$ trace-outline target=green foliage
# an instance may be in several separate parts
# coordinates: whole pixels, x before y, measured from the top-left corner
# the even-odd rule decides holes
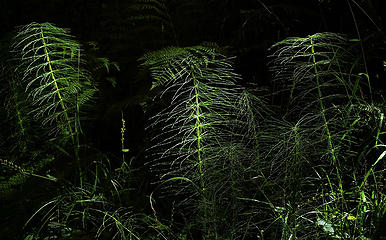
[[[2,177],[0,183],[0,190],[1,196],[0,200],[2,201],[8,198],[14,190],[23,185],[28,180],[32,177],[36,177],[52,181],[57,181],[53,176],[43,176],[35,173],[45,168],[45,167],[54,160],[51,158],[43,158],[38,161],[32,164],[28,164],[28,169],[26,169],[21,166],[15,164],[6,160],[0,159],[0,165],[8,167],[8,170],[12,170],[18,172],[15,174],[9,174],[11,173],[2,167]]]
[[[222,156],[223,146],[232,144],[232,138],[237,136],[232,132],[236,117],[235,103],[241,88],[234,82],[240,77],[233,72],[231,63],[229,58],[219,55],[212,49],[199,46],[186,48],[170,48],[145,55],[142,59],[146,61],[141,65],[149,68],[154,79],[153,88],[163,86],[158,96],[164,96],[166,107],[152,118],[152,124],[148,127],[154,131],[163,130],[152,138],[153,145],[149,150],[152,159],[151,164],[154,170],[158,172],[160,177],[172,192],[183,197],[184,205],[195,208],[189,209],[198,216],[197,224],[202,223],[203,234],[213,237],[220,222],[225,221],[217,210],[217,204],[223,204],[222,196],[229,190],[228,179],[230,170],[233,166],[228,163],[229,159]],[[223,189],[219,193],[216,189]]]
[[[365,92],[366,84],[369,89],[368,82],[361,78],[362,73],[354,73],[357,68],[355,60],[347,60],[352,58],[348,39],[341,35],[323,33],[301,38],[289,38],[274,45],[273,64],[272,70],[276,79],[288,95],[289,102],[285,119],[289,119],[290,125],[284,129],[280,127],[275,130],[267,132],[267,136],[272,136],[270,145],[275,147],[269,149],[267,161],[274,165],[280,175],[270,180],[282,186],[282,196],[278,195],[277,200],[271,196],[266,195],[276,218],[281,220],[282,239],[297,238],[306,239],[310,236],[350,239],[361,238],[373,238],[379,217],[374,215],[376,211],[384,212],[385,204],[374,204],[369,200],[371,195],[377,202],[383,202],[384,193],[374,191],[383,175],[384,165],[378,165],[383,158],[383,154],[376,160],[373,155],[379,152],[377,142],[381,141],[383,116],[378,107],[371,107],[365,101],[372,98]],[[363,188],[368,183],[370,171],[374,181],[369,188]],[[369,162],[373,162],[371,168],[367,169]],[[275,121],[274,126],[281,126]],[[306,171],[307,167],[314,171]],[[294,126],[290,122],[297,122]],[[282,209],[279,213],[277,207]]]
[[[79,119],[79,111],[92,97],[96,90],[92,85],[89,75],[83,68],[84,63],[81,57],[81,52],[79,43],[73,39],[68,30],[56,27],[48,23],[39,24],[33,23],[20,28],[18,33],[15,39],[14,48],[21,58],[21,66],[15,70],[22,72],[23,78],[18,81],[23,81],[28,98],[32,103],[33,109],[31,113],[37,119],[44,125],[49,125],[49,133],[56,133],[60,132],[62,135],[71,137],[73,141],[77,134],[81,131]]]
[[[9,141],[1,146],[8,148],[8,152],[1,153],[3,157],[11,160],[1,162],[14,169],[18,169],[18,173],[5,181],[3,191],[24,182],[31,176],[39,177],[49,180],[55,180],[54,178],[42,176],[34,173],[42,168],[35,166],[47,161],[42,158],[36,160],[36,152],[41,155],[55,147],[64,152],[65,145],[70,138],[72,146],[79,145],[79,136],[81,132],[80,122],[82,112],[96,91],[91,81],[89,73],[83,68],[85,64],[81,58],[80,44],[69,35],[69,31],[47,23],[40,24],[34,23],[20,27],[13,38],[12,51],[6,54],[1,63],[1,83],[8,92],[4,100],[6,112],[6,124],[10,127],[5,131],[10,134],[5,138]],[[37,144],[43,144],[42,148],[36,151],[32,148]],[[18,167],[13,162],[23,162],[23,168]],[[48,137],[44,134],[54,138],[49,141]],[[76,148],[75,157],[79,157]],[[52,151],[48,154],[52,157]]]
[[[0,109],[0,114],[4,119],[1,133],[5,136],[0,143],[1,165],[0,191],[5,200],[32,176],[56,182],[58,191],[53,198],[40,206],[25,224],[25,239],[194,239],[377,239],[386,213],[385,176],[385,104],[372,96],[373,91],[383,93],[383,89],[372,89],[370,77],[358,56],[358,43],[341,34],[323,33],[285,39],[272,46],[270,68],[273,75],[273,92],[252,84],[240,86],[241,77],[233,68],[233,58],[220,54],[221,47],[209,43],[192,47],[170,47],[144,54],[140,59],[140,68],[150,72],[153,82],[148,95],[155,95],[153,101],[147,102],[149,144],[146,150],[147,163],[139,169],[134,169],[133,163],[140,165],[140,159],[131,155],[133,151],[128,147],[130,138],[129,115],[120,108],[122,114],[118,118],[117,136],[120,158],[100,151],[80,138],[82,132],[81,121],[88,118],[85,110],[97,91],[94,82],[100,79],[102,70],[120,69],[120,65],[107,59],[90,55],[84,56],[79,43],[67,30],[48,23],[32,23],[18,29],[10,56],[1,57],[0,83],[3,87],[4,108]],[[158,23],[161,30],[177,41],[170,9],[178,5],[174,1],[136,0],[128,11],[136,13],[114,27],[129,27],[125,23],[142,24],[146,29],[145,21]],[[59,179],[42,173],[56,159],[69,169],[69,174],[59,169],[51,169]],[[146,185],[138,172],[149,167],[155,176],[144,175],[156,185],[153,189]],[[74,171],[73,159],[77,163],[79,182],[70,179]],[[263,8],[279,22],[279,17],[270,12],[270,8],[259,1]],[[112,79],[111,83],[114,88],[120,84]],[[283,102],[278,107],[267,103]]]
[[[153,83],[151,89],[164,85],[170,81],[175,81],[187,71],[186,68],[194,67],[201,68],[201,66],[207,66],[210,62],[216,56],[215,49],[211,47],[196,46],[196,47],[183,48],[171,47],[162,50],[149,53],[146,54],[138,60],[144,62],[142,66],[149,68],[151,71],[154,82]],[[170,68],[170,66],[174,68],[165,73],[165,68]]]
[[[31,118],[27,117],[29,111],[31,110],[25,100],[26,96],[19,80],[20,76],[17,72],[13,71],[13,66],[17,64],[9,58],[11,58],[9,51],[10,47],[11,37],[8,37],[1,49],[0,70],[0,82],[2,90],[1,93],[3,97],[1,114],[2,116],[2,139],[5,141],[0,143],[0,146],[8,149],[7,153],[16,153],[18,154],[27,152],[27,147],[30,143],[33,137],[33,131]]]

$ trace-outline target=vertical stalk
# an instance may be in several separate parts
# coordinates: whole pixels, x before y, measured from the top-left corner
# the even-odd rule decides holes
[[[121,111],[121,124],[122,122],[121,131],[121,144],[122,160],[122,164],[123,164],[127,163],[125,161],[125,153],[129,152],[129,149],[125,147],[125,132],[126,134],[125,120],[123,111]]]
[[[194,127],[196,131],[197,145],[197,151],[198,169],[199,173],[200,189],[201,193],[204,203],[204,207],[203,212],[204,216],[203,227],[204,233],[207,234],[207,229],[206,220],[207,216],[206,203],[207,198],[206,195],[204,179],[204,161],[201,155],[202,148],[201,147],[201,129],[202,127],[200,119],[200,114],[201,114],[200,110],[199,95],[199,91],[198,87],[199,82],[194,77],[194,82],[195,104],[195,114],[194,116],[196,120]]]
[[[252,119],[252,125],[247,127],[251,127],[253,131],[253,137],[255,141],[255,145],[257,149],[259,155],[260,150],[259,147],[258,133],[256,129],[256,125],[255,116],[251,107],[251,103],[249,99],[249,93],[244,93],[246,98],[246,101],[247,109],[251,119]]]
[[[327,135],[328,139],[328,145],[333,162],[336,169],[337,176],[338,178],[340,191],[343,198],[343,189],[341,177],[339,171],[339,165],[338,161],[332,141],[332,139],[330,131],[328,126],[328,122],[326,118],[324,104],[323,106],[322,94],[320,86],[319,73],[316,64],[317,64],[316,59],[316,55],[314,42],[312,36],[310,36],[311,49],[312,55],[313,66],[315,75],[316,84],[318,95],[322,119],[325,127],[325,131]]]
[[[74,144],[73,142],[74,148],[74,152],[78,169],[79,173],[79,177],[80,183],[81,188],[83,188],[83,178],[79,155],[80,143],[79,137],[80,123],[79,111],[78,96],[76,98],[76,106],[75,119],[76,117],[74,124],[75,124],[74,128],[75,132]]]
[[[67,112],[67,109],[63,101],[63,100],[54,72],[48,51],[48,48],[46,43],[44,34],[43,29],[43,27],[40,27],[40,33],[46,59],[47,63],[48,63],[49,73],[53,82],[55,88],[55,92],[56,92],[59,99],[59,102],[62,109],[65,117],[65,121],[67,122],[67,128],[71,137],[72,143],[74,147],[75,160],[78,168],[81,187],[82,185],[82,173],[80,163],[78,150],[79,144],[77,120],[78,120],[78,116],[76,116],[77,118],[75,121],[75,129],[73,130],[71,126],[71,122]],[[77,105],[77,109],[78,111],[78,107]],[[74,132],[75,130],[75,134],[74,136]],[[79,72],[78,75],[79,77]]]
[[[18,124],[20,128],[21,134],[22,132],[23,137],[25,137],[25,130],[24,126],[21,112],[19,106],[20,104],[18,100],[18,95],[19,97],[18,93],[15,93],[13,96],[14,101],[15,105],[15,110],[17,114]],[[13,92],[16,92],[16,90],[14,87]]]
[[[363,43],[359,29],[358,24],[351,5],[350,1],[346,0],[347,3],[349,7],[354,23],[358,37],[360,43],[361,51],[363,59],[364,66],[367,79],[367,82],[369,90],[370,100],[372,104],[373,102],[373,97],[371,84],[369,76],[368,68],[367,66],[365,53]],[[368,1],[369,3],[372,1]],[[380,30],[377,26],[378,30]],[[371,18],[370,19],[371,21]]]
[[[46,42],[45,41],[45,37],[43,32],[43,28],[41,26],[41,37],[44,49],[45,57],[46,55],[46,60],[48,64],[50,75],[54,84],[56,93],[57,93],[59,100],[59,102],[63,110],[65,118],[67,122],[67,124],[68,130],[72,139],[73,143],[75,143],[75,140],[73,136],[73,130],[72,130],[69,118],[67,111],[67,109],[63,102],[63,99],[61,95],[60,90],[57,83],[56,77],[55,77],[51,61],[49,55]]]

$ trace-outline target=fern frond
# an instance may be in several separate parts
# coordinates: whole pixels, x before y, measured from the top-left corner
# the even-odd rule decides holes
[[[77,111],[85,103],[91,99],[96,90],[93,86],[91,82],[89,73],[83,67],[84,63],[81,57],[82,54],[79,43],[70,35],[69,30],[57,27],[49,23],[33,23],[20,28],[13,46],[15,51],[20,54],[21,66],[15,70],[23,73],[22,81],[24,85],[28,97],[31,101],[34,109],[31,112],[35,118],[40,120],[42,124],[50,126],[50,133],[56,133],[61,132],[68,136],[73,137],[79,130],[76,123],[77,119]]]
[[[147,32],[151,31],[154,32],[154,31],[158,32],[168,38],[171,36],[171,39],[175,42],[173,43],[178,45],[178,41],[177,37],[176,32],[172,18],[169,12],[169,1],[163,0],[134,0],[134,3],[130,4],[129,8],[131,13],[129,19],[129,21],[137,25],[137,30]]]
[[[215,49],[211,47],[195,46],[196,47],[181,48],[173,47],[165,48],[165,49],[148,53],[141,57],[139,60],[144,62],[143,66],[151,69],[153,79],[154,79],[151,89],[153,89],[166,84],[169,80],[178,79],[183,74],[188,71],[190,66],[195,66],[199,67],[203,66],[207,66],[210,60],[213,60],[216,55]],[[165,67],[169,67],[168,72],[171,74],[164,74]]]

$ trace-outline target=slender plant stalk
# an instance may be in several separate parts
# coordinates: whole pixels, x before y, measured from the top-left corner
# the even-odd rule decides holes
[[[332,141],[332,139],[330,131],[328,126],[328,122],[325,114],[325,110],[322,98],[322,94],[320,86],[319,75],[319,71],[318,73],[316,58],[315,45],[313,40],[313,36],[309,36],[310,40],[313,65],[318,94],[318,99],[321,112],[322,119],[324,124],[325,131],[327,135],[328,144],[330,153],[335,167],[336,169],[337,176],[339,183],[339,188],[343,198],[343,189],[342,182],[339,170],[339,165],[338,161]]]
[[[208,234],[207,233],[207,228],[206,224],[207,214],[206,205],[207,199],[204,180],[204,160],[201,155],[202,148],[201,147],[201,128],[202,128],[200,120],[201,113],[200,110],[199,97],[198,80],[193,77],[194,79],[195,102],[195,107],[196,111],[194,117],[196,120],[195,125],[194,127],[196,131],[197,143],[197,156],[199,176],[200,187],[201,195],[203,199],[204,204],[203,211],[204,220],[202,224],[203,224],[203,227],[204,233]]]
[[[218,220],[215,215],[217,211],[221,215],[220,206],[223,202],[218,196],[231,192],[233,184],[228,184],[231,168],[228,157],[223,154],[224,146],[229,144],[229,140],[234,138],[233,131],[236,118],[236,106],[241,94],[240,88],[233,81],[239,76],[233,73],[229,59],[216,53],[213,48],[198,46],[183,48],[169,48],[145,55],[145,66],[149,67],[154,78],[153,89],[157,88],[161,89],[159,97],[165,96],[168,106],[162,110],[152,118],[152,123],[148,128],[157,130],[152,145],[147,151],[157,156],[153,163],[161,173],[161,179],[167,177],[166,183],[175,185],[167,190],[183,195],[186,199],[180,205],[192,209],[197,213],[199,221],[195,223],[200,226],[203,239],[209,239],[219,235],[218,228]],[[234,202],[226,202],[227,207],[221,205],[223,211]],[[178,185],[176,180],[182,180]]]
[[[57,181],[57,179],[53,177],[48,177],[41,175],[33,173],[33,172],[26,169],[16,164],[11,162],[4,159],[0,159],[0,164],[4,165],[21,173],[27,175],[43,179],[55,182]]]
[[[73,132],[68,115],[66,106],[64,105],[62,96],[61,95],[60,90],[57,83],[52,66],[50,58],[48,53],[47,46],[45,41],[45,37],[43,32],[43,28],[41,27],[40,26],[41,32],[41,36],[42,42],[44,49],[45,54],[49,69],[49,72],[54,84],[56,92],[58,96],[60,104],[63,110],[65,118],[68,124],[67,125],[70,135],[72,139],[73,144],[75,144],[75,140],[73,136]]]
[[[75,127],[76,135],[74,138],[73,130],[71,126],[70,117],[69,119],[67,108],[64,103],[63,100],[60,90],[57,83],[55,75],[53,69],[45,40],[45,36],[44,35],[42,26],[40,27],[41,33],[41,37],[45,55],[46,56],[46,60],[48,64],[49,70],[50,75],[54,84],[56,93],[57,93],[59,99],[60,105],[63,111],[67,125],[68,130],[71,138],[74,149],[75,160],[76,162],[79,174],[80,185],[82,188],[83,184],[83,179],[81,166],[80,162],[78,149],[79,147],[79,141],[78,132],[76,127],[77,123],[77,120],[75,120]],[[79,71],[78,74],[79,76]]]

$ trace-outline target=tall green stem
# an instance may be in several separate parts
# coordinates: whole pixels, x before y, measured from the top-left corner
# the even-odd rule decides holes
[[[196,120],[194,127],[196,131],[197,145],[197,155],[198,165],[200,184],[200,189],[204,203],[203,211],[204,215],[203,228],[205,234],[207,233],[206,218],[207,220],[206,201],[206,196],[204,178],[204,161],[201,155],[202,148],[201,145],[201,132],[202,124],[201,126],[200,116],[201,112],[200,112],[199,91],[199,84],[198,80],[194,78],[194,82],[195,104],[195,109],[196,111],[194,116]]]
[[[317,67],[316,56],[314,41],[312,36],[310,36],[311,49],[312,53],[313,69],[314,67],[315,78],[316,82],[320,108],[321,112],[321,116],[325,127],[325,131],[327,135],[328,141],[328,145],[333,162],[336,169],[336,171],[339,183],[339,187],[343,197],[343,189],[341,177],[339,171],[339,165],[338,161],[332,141],[332,139],[330,131],[328,126],[328,122],[325,114],[325,110],[322,98],[322,94],[320,86],[319,72]]]
[[[77,127],[75,126],[75,130],[76,136],[74,136],[73,129],[72,130],[70,119],[67,112],[67,108],[64,103],[63,100],[54,72],[50,58],[47,45],[45,39],[45,38],[42,26],[41,28],[40,26],[40,30],[42,42],[46,59],[49,69],[49,73],[51,77],[54,84],[55,90],[59,99],[59,102],[64,114],[66,122],[67,122],[67,128],[71,137],[72,142],[75,149],[74,150],[76,161],[78,168],[80,181],[81,187],[82,185],[82,174],[79,157],[78,148],[79,143]],[[75,124],[78,123],[75,120]]]
[[[61,107],[62,107],[67,124],[68,129],[73,142],[74,144],[75,142],[75,140],[73,136],[73,131],[70,122],[66,107],[63,102],[63,99],[60,92],[53,69],[48,51],[46,41],[45,43],[45,38],[42,27],[41,28],[41,37],[43,45],[47,63],[48,63],[49,71],[50,71],[50,75],[54,84],[56,93],[57,93]]]

